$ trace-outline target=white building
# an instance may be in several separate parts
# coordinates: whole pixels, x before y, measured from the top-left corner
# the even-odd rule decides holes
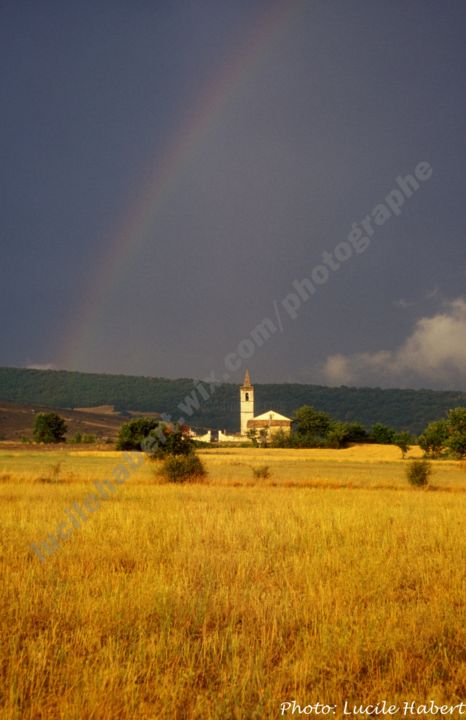
[[[251,383],[249,371],[246,370],[244,381],[240,389],[240,423],[242,436],[247,436],[250,431],[256,431],[256,434],[264,436],[269,439],[275,434],[280,431],[290,434],[291,428],[291,419],[275,411],[271,410],[254,417],[254,389]]]

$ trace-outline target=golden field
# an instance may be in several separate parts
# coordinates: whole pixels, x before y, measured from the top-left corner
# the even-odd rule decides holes
[[[2,572],[0,717],[6,719],[95,719],[158,718],[218,720],[280,718],[280,703],[295,699],[303,706],[317,702],[339,705],[335,717],[341,717],[342,703],[430,701],[452,705],[466,699],[466,535],[464,531],[466,502],[466,470],[457,462],[435,462],[431,482],[437,492],[411,489],[405,478],[405,466],[396,447],[364,446],[341,451],[228,448],[201,452],[210,475],[204,484],[179,486],[160,483],[152,462],[132,467],[120,452],[11,450],[5,445],[0,452],[0,530]],[[67,509],[83,503],[97,481],[104,482],[126,461],[130,470],[125,480],[58,544],[55,552],[41,562],[30,546],[41,543],[63,522]],[[268,464],[270,478],[255,480],[251,468]]]

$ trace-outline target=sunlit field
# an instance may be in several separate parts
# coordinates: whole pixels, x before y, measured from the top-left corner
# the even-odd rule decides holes
[[[209,474],[205,483],[181,486],[162,484],[153,462],[133,467],[126,478],[42,563],[30,546],[44,541],[63,520],[66,509],[84,500],[96,481],[108,480],[124,460],[120,453],[0,450],[0,500],[2,584],[1,625],[1,719],[193,718],[211,720],[279,718],[281,703],[295,699],[303,706],[316,702],[336,704],[339,719],[344,699],[356,703],[430,701],[452,705],[466,699],[466,535],[465,531],[466,471],[458,462],[435,462],[431,484],[436,491],[412,489],[405,479],[405,461],[397,448],[370,446],[338,451],[301,451],[228,448],[201,452]],[[269,466],[268,479],[253,478],[252,467]]]

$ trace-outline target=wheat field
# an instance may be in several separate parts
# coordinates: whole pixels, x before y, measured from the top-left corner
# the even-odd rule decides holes
[[[333,717],[342,717],[343,701],[362,703],[414,701],[453,705],[466,699],[466,535],[464,531],[466,473],[459,463],[435,463],[432,483],[437,491],[412,490],[404,478],[405,463],[396,449],[371,446],[339,451],[292,451],[228,448],[201,452],[209,473],[206,483],[181,486],[162,484],[151,462],[133,466],[125,479],[86,516],[43,562],[31,548],[52,534],[71,506],[82,504],[96,481],[104,482],[124,462],[120,453],[0,451],[1,585],[1,718],[6,720],[168,718],[177,720],[264,719],[281,717],[281,703],[294,699],[303,706],[319,702],[338,706]],[[255,480],[251,468],[266,464],[271,471],[268,480]]]

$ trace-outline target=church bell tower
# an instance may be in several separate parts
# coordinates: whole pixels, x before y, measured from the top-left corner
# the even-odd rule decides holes
[[[249,371],[246,370],[243,384],[240,389],[240,413],[241,435],[247,435],[248,430],[247,425],[248,421],[253,419],[254,415],[254,389],[251,383]]]

